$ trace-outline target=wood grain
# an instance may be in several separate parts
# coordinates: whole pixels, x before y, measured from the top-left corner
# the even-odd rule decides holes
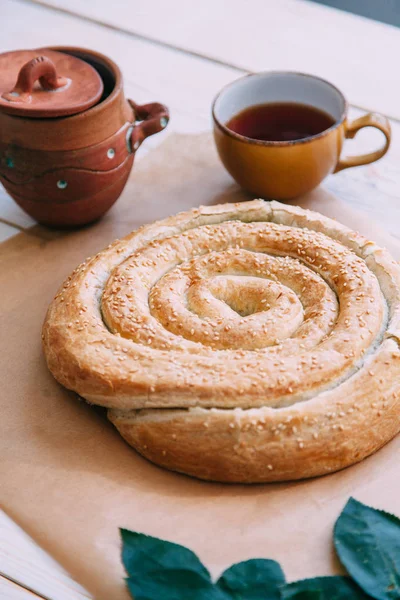
[[[0,575],[0,597],[4,600],[36,600],[44,598],[36,594],[7,579]]]
[[[14,226],[19,229],[26,229],[35,224],[34,220],[32,219],[20,209],[7,193],[2,185],[0,183],[0,221]]]
[[[51,600],[86,600],[91,597],[80,585],[73,581],[61,566],[38,546],[35,542],[2,511],[0,511],[0,575],[18,583],[32,590],[41,597]],[[0,592],[2,591],[1,584],[6,585],[0,578]],[[19,595],[14,597],[19,600]],[[35,597],[31,593],[32,599]]]
[[[19,232],[19,229],[0,220],[0,243],[11,237]]]
[[[250,0],[245,5],[239,0],[231,0],[228,11],[225,0],[205,0],[200,4],[191,0],[170,0],[167,10],[162,0],[148,0],[145,4],[128,0],[86,0],[47,0],[41,4],[18,0],[1,0],[0,5],[0,52],[20,48],[22,39],[24,47],[64,44],[93,48],[111,56],[120,66],[124,74],[126,94],[138,102],[161,101],[170,108],[172,119],[166,131],[147,140],[138,153],[138,160],[165,139],[169,132],[175,131],[196,133],[210,129],[210,105],[213,97],[222,86],[249,70],[289,68],[313,72],[335,81],[348,95],[353,103],[371,109],[377,109],[400,119],[399,82],[393,74],[393,59],[400,47],[400,36],[395,28],[300,0]],[[365,212],[400,238],[400,125],[392,120],[393,143],[388,155],[381,161],[367,167],[347,171],[328,178],[328,188],[350,205]],[[0,571],[53,600],[81,600],[91,597],[77,584],[10,519],[0,511]],[[29,229],[34,223],[10,198],[0,185],[0,241],[22,229]],[[36,596],[0,576],[0,597],[6,600],[33,600]],[[380,142],[379,134],[365,130],[346,146],[351,153],[373,149]],[[352,109],[353,118],[362,113]]]
[[[138,102],[161,101],[169,107],[171,114],[170,124],[165,131],[146,140],[138,153],[138,160],[147,151],[161,143],[170,131],[197,132],[208,130],[211,126],[210,107],[213,98],[221,87],[241,74],[238,70],[191,56],[179,51],[163,47],[100,25],[38,5],[15,0],[3,0],[0,4],[0,22],[8,22],[0,41],[0,50],[18,48],[21,37],[29,47],[65,43],[71,45],[92,47],[111,56],[121,67],[125,81],[126,95]],[[327,182],[329,189],[354,207],[365,211],[393,234],[400,235],[400,172],[398,168],[400,157],[400,124],[392,120],[393,141],[390,151],[384,159],[369,166],[351,169],[330,177]],[[375,149],[381,142],[380,133],[365,128],[354,140],[347,143],[346,151],[354,154]],[[7,205],[7,219],[9,223],[21,224],[21,210],[9,201]],[[354,118],[363,112],[352,108],[351,114]],[[0,199],[0,217],[3,216],[3,204]],[[83,3],[87,10],[93,3]],[[160,26],[155,18],[155,31]],[[203,12],[199,12],[200,25]],[[19,18],[23,10],[24,19]],[[148,9],[142,8],[147,15]]]
[[[392,60],[400,52],[400,37],[398,28],[338,10],[301,0],[238,0],[205,0],[199,3],[194,0],[169,0],[167,10],[164,0],[149,0],[145,3],[128,0],[116,0],[111,3],[107,0],[36,0],[38,1],[116,28],[203,56],[239,69],[254,71],[274,69],[285,69],[309,72],[329,79],[342,89],[354,105],[381,111],[393,117],[400,117],[399,93],[400,89],[398,78],[393,76]]]

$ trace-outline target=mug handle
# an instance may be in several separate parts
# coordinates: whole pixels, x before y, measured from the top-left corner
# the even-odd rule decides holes
[[[157,103],[151,103],[143,105],[137,105],[134,101],[129,99],[128,102],[134,111],[135,125],[129,129],[130,134],[128,141],[131,152],[135,152],[146,138],[163,130],[167,125],[169,121],[169,111],[164,105]]]
[[[357,156],[340,159],[339,160],[334,171],[336,173],[344,169],[371,163],[379,159],[386,154],[390,144],[391,138],[391,128],[389,120],[383,115],[376,113],[369,113],[349,123],[345,124],[345,139],[353,139],[357,132],[364,127],[374,127],[380,130],[385,136],[385,143],[381,148],[373,152]]]

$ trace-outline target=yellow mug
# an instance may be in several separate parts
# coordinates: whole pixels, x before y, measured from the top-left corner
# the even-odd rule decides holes
[[[245,76],[224,87],[214,101],[212,108],[215,141],[219,155],[226,169],[241,186],[258,196],[285,200],[296,197],[316,187],[328,174],[335,173],[347,168],[371,163],[382,157],[389,148],[391,136],[390,124],[387,118],[377,113],[369,113],[349,123],[347,119],[348,104],[342,93],[333,85],[322,78],[297,72],[265,72]],[[227,125],[232,118],[247,108],[258,105],[279,102],[299,103],[320,109],[331,116],[335,124],[320,133],[305,138],[287,141],[263,141],[244,136],[231,130]],[[385,137],[385,144],[378,150],[368,154],[340,159],[344,138],[353,138],[362,127],[374,127],[382,131]]]

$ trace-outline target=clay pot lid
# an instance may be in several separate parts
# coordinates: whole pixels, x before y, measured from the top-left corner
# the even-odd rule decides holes
[[[84,111],[97,103],[100,99],[103,92],[103,82],[98,72],[88,63],[71,55],[42,48],[38,50],[23,50],[0,54],[0,110],[12,115],[37,118],[50,118],[72,115]]]

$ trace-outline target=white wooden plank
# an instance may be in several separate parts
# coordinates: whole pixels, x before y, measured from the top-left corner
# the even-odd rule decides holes
[[[171,109],[171,124],[163,133],[148,139],[138,153],[138,159],[149,149],[163,140],[171,131],[192,132],[205,131],[211,127],[210,108],[213,97],[221,87],[238,76],[238,72],[234,69],[200,59],[144,41],[108,28],[34,4],[13,0],[1,0],[0,5],[0,23],[8,23],[0,37],[0,51],[19,48],[23,39],[26,47],[55,44],[79,45],[93,48],[108,54],[121,66],[125,79],[126,93],[138,102],[146,102],[152,100],[162,101]],[[400,236],[400,137],[400,125],[393,121],[393,143],[388,155],[379,162],[367,167],[348,170],[327,179],[326,186],[356,208],[364,210],[392,233]],[[348,143],[349,152],[365,151],[370,143],[373,148],[379,133],[364,130],[352,141]],[[141,4],[142,8],[139,16],[148,15],[148,9]],[[4,204],[0,201],[0,219],[5,211]],[[351,65],[342,62],[343,70],[351,70]],[[159,19],[155,19],[155,31],[159,26]],[[20,224],[21,212],[14,222]],[[220,30],[223,38],[227,26]],[[131,22],[133,17],[126,17],[126,23]],[[6,211],[13,203],[9,199]],[[112,4],[118,8],[120,0]],[[81,4],[87,7],[91,2]],[[182,19],[187,14],[183,10]],[[136,0],[132,5],[137,8]],[[354,115],[361,113],[353,111]]]
[[[3,186],[0,183],[0,218],[8,222],[16,225],[22,228],[27,228],[35,224],[35,221],[26,214],[11,198],[7,193]]]
[[[209,127],[210,102],[220,87],[237,77],[237,71],[227,67],[210,65],[207,61],[194,58],[173,50],[164,49],[145,41],[135,39],[116,31],[83,21],[78,18],[64,15],[37,5],[17,0],[1,0],[0,5],[0,23],[8,26],[2,28],[0,39],[0,52],[17,49],[23,45],[28,48],[53,45],[63,45],[88,47],[106,53],[119,64],[124,75],[127,95],[132,95],[137,102],[155,100],[162,101],[168,105],[173,115],[168,130],[195,131]]]
[[[153,0],[113,0],[36,0],[119,28],[216,59],[246,70],[288,69],[310,72],[329,79],[341,88],[353,104],[378,110],[400,119],[400,106],[399,101],[400,83],[393,70],[393,58],[400,54],[400,31],[395,27],[332,8],[301,0],[204,0],[200,3],[195,0]]]
[[[32,593],[21,587],[15,583],[4,578],[0,574],[0,598],[3,600],[37,600],[41,597]]]
[[[0,52],[21,48],[22,40],[24,46],[33,48],[46,45],[69,45],[90,47],[108,55],[119,64],[124,74],[126,94],[137,102],[161,101],[169,107],[172,117],[169,125],[166,131],[148,139],[138,153],[138,158],[151,148],[161,142],[170,131],[199,132],[208,129],[210,125],[210,103],[216,91],[236,76],[236,71],[229,68],[211,65],[205,61],[187,56],[175,51],[162,49],[147,42],[134,39],[103,27],[84,22],[74,17],[68,17],[37,5],[11,0],[0,0]],[[0,184],[0,217],[21,227],[30,227],[34,221],[24,214],[7,195]]]
[[[329,176],[324,183],[329,190],[353,207],[361,212],[366,213],[393,235],[400,238],[400,124],[392,120],[392,144],[387,155],[380,161],[362,167],[345,170],[337,174]],[[345,142],[344,155],[353,155],[371,151],[383,144],[383,135],[376,130],[369,128],[360,131],[354,139]],[[349,114],[351,120],[364,113],[358,109],[351,108]]]
[[[47,600],[86,600],[91,598],[90,594],[71,578],[58,563],[45,552],[19,527],[0,509],[0,574],[32,590]],[[20,598],[16,594],[15,599]],[[0,593],[0,598],[4,597]],[[30,599],[33,600],[32,593]]]
[[[0,221],[0,243],[10,238],[18,233],[19,233],[19,229],[7,224]]]
[[[125,76],[127,92],[139,102],[159,99],[170,107],[172,115],[171,124],[166,132],[147,141],[137,157],[161,141],[171,131],[197,132],[210,128],[209,112],[211,100],[220,87],[238,75],[237,69],[215,64],[149,43],[91,23],[23,2],[3,0],[0,4],[0,23],[4,24],[0,38],[0,51],[19,48],[22,40],[26,47],[56,44],[80,45],[94,48],[112,56],[121,66]],[[343,172],[328,179],[328,186],[349,203],[368,212],[395,234],[399,235],[400,212],[399,191],[400,176],[397,167],[400,154],[396,139],[388,157],[371,167]],[[5,516],[0,514],[0,563],[7,572],[55,600],[89,598],[87,594],[72,581],[59,565],[35,545],[33,541]],[[201,5],[196,4],[196,22],[191,22],[189,14],[182,3],[180,13],[175,12],[179,7],[175,0],[167,8],[177,21],[166,34],[176,45],[181,43],[179,28],[183,29],[188,43],[202,44],[209,39],[204,33],[207,11],[211,14],[208,0]],[[152,38],[171,26],[171,17],[162,9],[162,18],[154,19],[154,14],[165,5],[148,2],[145,6],[135,0],[124,5],[127,10],[133,8],[136,13],[125,12],[124,27],[133,27],[132,22],[138,22],[143,33],[148,25]],[[16,215],[11,199],[6,206],[3,196],[0,206],[0,217],[13,214],[14,222],[22,226],[29,226],[23,214]],[[231,34],[230,27],[221,27],[220,33],[230,47],[229,56],[234,57],[238,49],[246,46],[246,42],[230,44]],[[376,143],[374,137],[366,133],[350,145],[353,152],[367,144]],[[80,10],[94,10],[94,2],[79,3]],[[122,5],[115,1],[107,6],[117,15]],[[107,4],[96,1],[96,10],[101,11]],[[79,7],[75,0],[68,0],[70,8]],[[212,27],[208,48],[213,48]],[[232,11],[236,16],[237,4],[232,3]],[[214,3],[218,13],[222,2]],[[351,73],[351,66],[343,65]],[[399,125],[395,124],[396,132],[400,131]]]

